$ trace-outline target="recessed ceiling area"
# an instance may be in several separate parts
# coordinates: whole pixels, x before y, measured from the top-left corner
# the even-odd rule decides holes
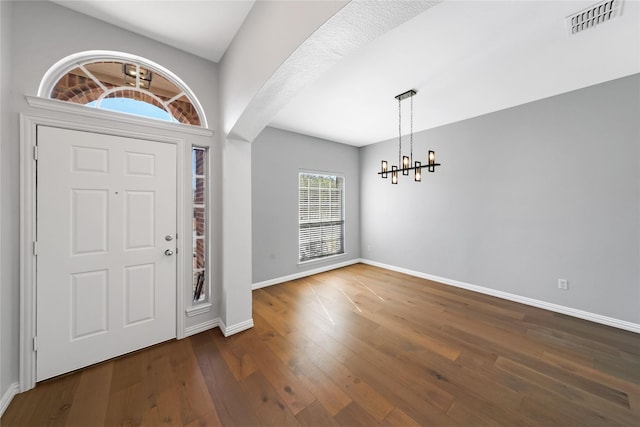
[[[344,59],[314,83],[303,90],[281,111],[271,124],[275,127],[357,146],[361,146],[396,137],[398,133],[398,105],[393,96],[414,88],[418,93],[414,98],[414,132],[439,126],[541,99],[640,72],[640,10],[638,1],[624,1],[622,15],[587,31],[569,36],[564,17],[592,5],[594,1],[444,1],[377,39],[356,53]],[[408,109],[403,111],[403,134],[409,130]]]

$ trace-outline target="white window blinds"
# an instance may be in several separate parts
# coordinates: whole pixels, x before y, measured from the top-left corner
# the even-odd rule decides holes
[[[307,261],[331,255],[344,253],[344,178],[340,176],[319,174],[306,172],[299,172],[299,261]]]

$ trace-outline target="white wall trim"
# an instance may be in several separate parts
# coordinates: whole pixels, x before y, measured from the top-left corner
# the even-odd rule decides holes
[[[19,372],[20,388],[23,392],[34,387],[36,379],[36,355],[33,349],[32,341],[36,334],[36,297],[35,293],[36,267],[36,260],[33,254],[32,243],[35,239],[36,221],[35,208],[36,193],[35,184],[36,166],[33,160],[33,150],[35,145],[37,120],[20,114],[20,258],[20,331],[19,335],[20,343]]]
[[[190,307],[185,310],[187,317],[192,317],[206,313],[212,310],[213,307],[211,303],[203,303],[205,304],[200,304]]]
[[[394,266],[370,260],[362,259],[362,263],[390,270],[425,279],[476,292],[504,299],[547,310],[590,321],[637,333],[640,333],[640,324],[630,322],[564,306],[497,290],[428,274]]]
[[[60,100],[36,97],[27,95],[25,97],[30,106],[54,111],[63,112],[86,117],[111,120],[120,123],[131,124],[139,126],[143,126],[155,129],[163,129],[171,131],[191,134],[208,137],[214,134],[214,130],[179,123],[165,122],[160,120],[113,111],[99,109]]]
[[[20,392],[20,387],[18,382],[11,384],[8,389],[2,397],[0,401],[0,417],[2,416],[9,405],[15,396]]]
[[[222,321],[218,318],[210,320],[205,322],[185,328],[184,336],[185,338],[214,328],[216,327],[220,327]]]
[[[219,322],[219,326],[224,336],[227,337],[251,328],[255,325],[253,319],[247,320],[228,327],[221,321]]]
[[[252,284],[252,290],[256,290],[265,287],[286,282],[332,270],[363,262],[362,260],[358,258],[335,264],[325,266],[310,270],[304,271],[290,275],[276,278]]]
[[[3,107],[5,96],[4,81],[2,77],[2,71],[3,67],[2,65],[3,59],[2,48],[2,44],[0,41],[0,141],[4,141],[4,134],[2,130],[5,120],[3,112]],[[2,348],[3,334],[0,327],[0,392],[1,394],[3,389],[2,378]],[[4,405],[4,396],[0,402],[0,418],[8,404]],[[2,292],[0,284],[0,320],[2,317],[2,300],[1,296]],[[2,174],[1,161],[0,162],[0,190],[2,187],[2,182],[1,178]],[[2,5],[0,5],[0,26],[2,22]],[[2,255],[1,244],[0,247],[0,266],[3,260]],[[2,221],[1,208],[0,211],[0,231],[2,228]]]

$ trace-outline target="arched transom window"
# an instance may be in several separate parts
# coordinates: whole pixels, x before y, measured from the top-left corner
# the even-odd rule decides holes
[[[70,56],[60,61],[51,68],[45,76],[41,84],[38,95],[44,97],[80,104],[90,107],[115,111],[167,121],[196,126],[207,127],[203,111],[194,94],[179,78],[164,67],[139,57],[118,52],[97,52],[93,51]]]

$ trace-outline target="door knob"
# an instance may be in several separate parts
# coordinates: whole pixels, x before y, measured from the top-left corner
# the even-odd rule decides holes
[[[171,235],[166,235],[165,238],[166,241],[170,241],[173,240],[173,236]]]
[[[170,256],[174,254],[174,251],[170,249],[166,249],[164,253],[166,256]]]

